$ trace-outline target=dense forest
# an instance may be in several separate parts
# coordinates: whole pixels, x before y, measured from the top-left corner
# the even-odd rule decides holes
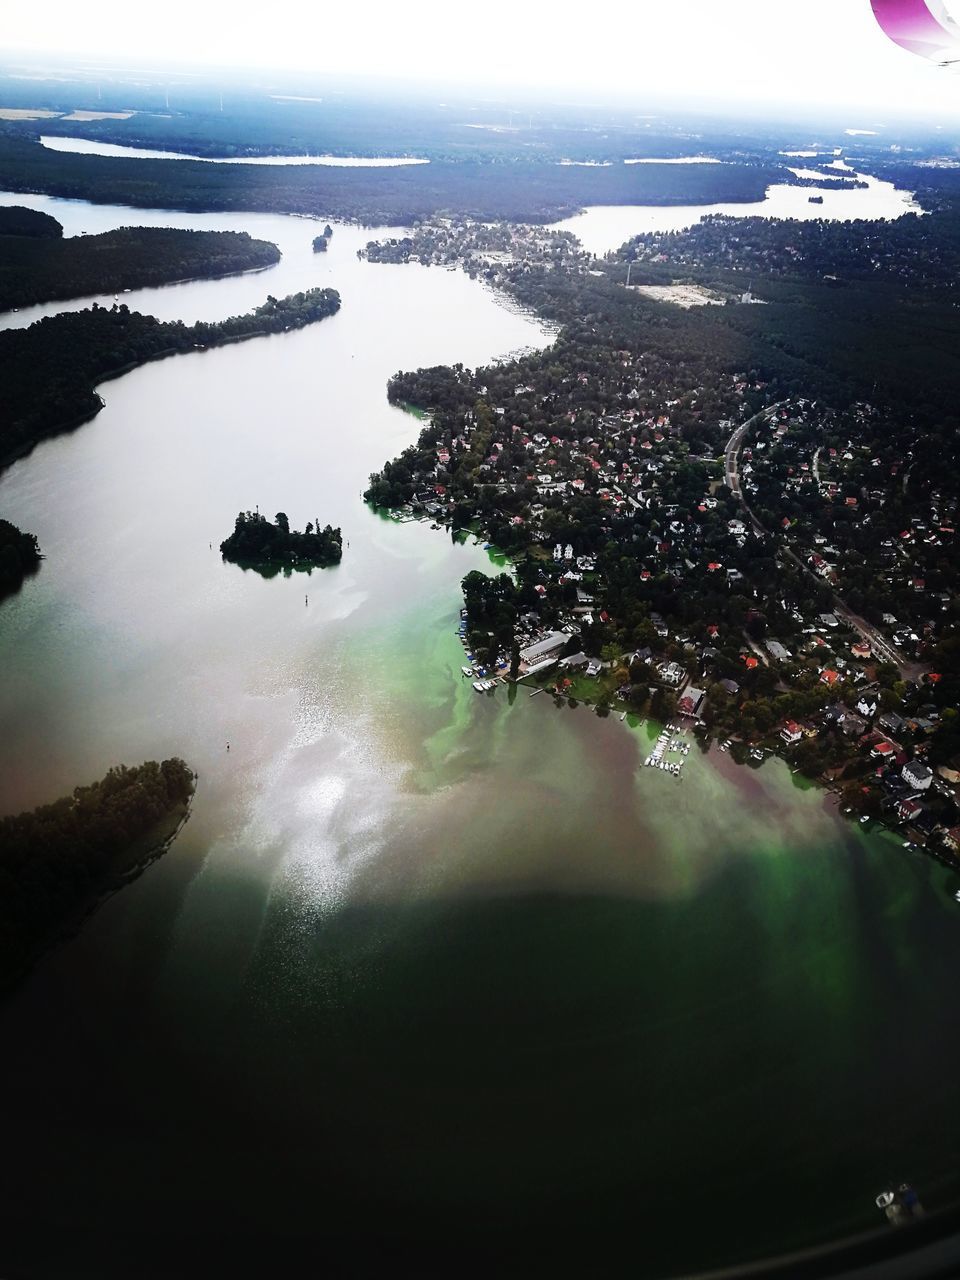
[[[407,224],[441,210],[463,211],[479,218],[547,222],[571,215],[584,205],[609,204],[683,205],[704,203],[760,201],[771,183],[797,181],[775,162],[732,162],[728,164],[565,166],[549,161],[477,162],[433,161],[429,164],[380,168],[303,166],[265,167],[151,159],[110,158],[53,151],[7,126],[0,128],[0,188],[15,191],[42,191],[62,197],[145,207],[209,211],[240,210],[300,213],[374,225]]]
[[[2,234],[3,225],[0,221],[0,311],[55,300],[155,286],[192,278],[211,278],[274,265],[282,256],[274,244],[252,238],[248,233],[143,227],[126,227],[96,235],[53,240],[26,234]]]
[[[0,405],[0,465],[28,449],[39,440],[74,426],[96,414],[103,405],[94,388],[97,383],[152,359],[262,335],[298,329],[336,313],[341,305],[338,292],[328,289],[314,289],[279,300],[272,298],[249,314],[214,323],[163,322],[130,310],[123,304],[108,309],[94,305],[92,309],[46,317],[25,329],[0,331],[0,379],[4,393]]]
[[[62,237],[62,226],[57,220],[48,214],[21,206],[0,206],[0,238],[11,236],[30,237],[49,240]]]
[[[159,763],[151,761],[134,768],[115,766],[99,782],[75,789],[72,795],[28,813],[0,818],[0,990],[16,981],[40,950],[65,929],[74,926],[99,896],[123,884],[155,849],[143,848],[143,840],[167,817],[186,804],[194,789],[194,777],[184,761],[174,758]]]
[[[278,569],[309,569],[313,567],[326,567],[340,562],[342,555],[342,537],[340,529],[309,522],[303,532],[290,529],[288,516],[283,511],[276,514],[274,524],[258,512],[240,512],[236,519],[234,532],[219,545],[223,557],[244,567],[254,568],[268,575]]]
[[[20,530],[10,522],[0,518],[0,599],[19,589],[25,576],[37,569],[42,558],[36,536]]]

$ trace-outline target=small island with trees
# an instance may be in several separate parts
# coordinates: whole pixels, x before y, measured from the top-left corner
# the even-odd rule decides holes
[[[326,252],[328,248],[328,243],[333,234],[332,227],[327,223],[322,234],[314,238],[312,243],[314,252]]]
[[[10,522],[0,518],[0,600],[19,589],[26,575],[36,571],[42,558],[36,536],[22,531]]]
[[[340,528],[320,527],[319,520],[308,522],[303,533],[290,529],[288,516],[283,511],[276,514],[274,524],[258,511],[238,513],[234,532],[219,545],[223,558],[246,568],[253,568],[265,576],[272,576],[281,569],[287,575],[295,569],[310,572],[313,567],[325,568],[339,563],[342,556],[342,537]]]
[[[185,819],[195,786],[195,776],[182,759],[172,758],[159,763],[151,760],[137,767],[115,766],[99,782],[75,788],[73,794],[29,812],[0,818],[0,992],[18,981],[46,948],[75,930],[104,897],[124,886],[167,849]]]

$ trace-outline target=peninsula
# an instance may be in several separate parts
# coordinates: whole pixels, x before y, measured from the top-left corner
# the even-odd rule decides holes
[[[185,817],[196,778],[181,758],[171,758],[159,763],[151,760],[135,768],[120,766],[110,769],[104,778],[88,786],[77,787],[71,795],[27,813],[0,818],[0,991],[16,983],[44,949],[65,933],[75,929],[104,896],[128,883],[149,863],[165,851]]]
[[[47,218],[30,210],[14,207],[0,212],[17,216],[0,220],[0,312],[50,301],[157,286],[192,279],[209,279],[269,267],[280,261],[280,251],[273,243],[254,239],[246,232],[208,231],[155,227],[126,227],[96,235],[63,238],[61,225],[51,218],[57,234],[18,231],[13,228],[37,226],[26,217]]]
[[[42,558],[36,536],[22,531],[6,520],[0,518],[0,601],[5,596],[18,590],[27,575],[36,571]]]
[[[94,389],[97,384],[154,359],[301,328],[337,313],[341,296],[333,289],[312,289],[279,300],[271,296],[252,312],[215,323],[161,322],[154,317],[131,311],[123,304],[46,317],[27,328],[0,331],[0,377],[5,391],[0,411],[0,467],[29,450],[42,439],[72,428],[96,415],[104,403]]]

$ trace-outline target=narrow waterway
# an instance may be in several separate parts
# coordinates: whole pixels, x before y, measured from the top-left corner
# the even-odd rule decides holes
[[[244,229],[281,245],[283,262],[257,275],[143,291],[124,300],[163,317],[215,318],[317,283],[341,290],[341,313],[307,330],[151,364],[101,388],[107,406],[92,423],[38,448],[0,477],[0,514],[37,533],[47,558],[39,574],[0,608],[0,813],[43,803],[115,764],[181,753],[201,774],[192,818],[168,855],[107,905],[0,1009],[0,1078],[10,1105],[2,1180],[7,1262],[61,1267],[58,1274],[145,1274],[197,1243],[317,1240],[323,1250],[417,1247],[483,1228],[486,1245],[520,1231],[579,1247],[630,1248],[644,1275],[759,1255],[879,1225],[872,1198],[892,1179],[910,1178],[931,1208],[958,1195],[955,1063],[960,1045],[952,982],[960,954],[960,919],[944,872],[840,821],[824,793],[798,787],[779,761],[753,771],[693,750],[680,782],[642,766],[650,731],[504,690],[479,698],[459,675],[458,580],[490,558],[420,524],[396,524],[363,508],[366,475],[416,436],[417,422],[386,404],[385,381],[396,369],[459,360],[471,366],[549,337],[460,273],[364,263],[355,254],[373,233],[336,225],[328,255],[312,255],[313,221],[264,215],[189,216],[5,195],[54,213],[72,235],[131,222]],[[343,526],[346,552],[339,568],[268,580],[223,563],[216,548],[241,507]]]
[[[899,218],[909,213],[924,213],[911,192],[896,188],[894,184],[854,170],[843,161],[833,161],[830,167],[843,171],[836,175],[854,179],[866,185],[859,187],[839,190],[827,184],[821,187],[801,187],[785,184],[775,184],[769,187],[763,201],[747,203],[719,203],[707,206],[593,206],[554,225],[556,229],[570,231],[580,239],[585,249],[599,256],[617,249],[630,237],[643,233],[658,233],[682,230],[711,215],[809,220],[822,219],[845,221]],[[817,171],[793,170],[798,176],[819,177]],[[812,203],[811,197],[823,197],[819,203]]]

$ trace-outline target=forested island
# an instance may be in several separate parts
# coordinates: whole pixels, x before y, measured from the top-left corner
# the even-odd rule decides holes
[[[162,285],[195,278],[213,278],[275,265],[280,259],[280,251],[274,244],[252,238],[248,233],[131,226],[96,235],[62,238],[15,230],[0,217],[0,311],[49,301]],[[1,211],[24,215],[33,211],[15,208]]]
[[[322,234],[314,238],[312,243],[314,252],[327,252],[329,241],[333,233],[331,226],[327,223]]]
[[[131,311],[123,304],[46,317],[26,328],[0,331],[0,380],[4,393],[0,404],[0,467],[30,449],[37,441],[73,427],[93,417],[104,404],[94,389],[96,384],[153,359],[300,328],[335,314],[340,308],[340,295],[332,289],[313,289],[278,300],[272,297],[252,312],[220,322],[161,322],[154,317]]]
[[[223,558],[246,568],[253,568],[265,576],[271,576],[281,569],[288,573],[294,569],[309,571],[314,567],[328,567],[340,562],[342,555],[342,536],[340,528],[333,528],[328,524],[321,529],[318,519],[307,524],[303,533],[290,529],[288,516],[282,512],[276,513],[274,524],[258,512],[239,512],[236,519],[234,532],[219,545]]]
[[[76,788],[71,796],[19,815],[0,818],[0,990],[8,988],[20,978],[42,951],[64,933],[75,928],[104,895],[123,886],[167,847],[185,813],[195,785],[194,775],[182,759],[172,758],[159,763],[151,760],[137,767],[116,766],[99,782]]]
[[[0,518],[0,600],[19,589],[25,576],[36,571],[42,558],[36,536],[27,532],[23,532],[10,522]]]

